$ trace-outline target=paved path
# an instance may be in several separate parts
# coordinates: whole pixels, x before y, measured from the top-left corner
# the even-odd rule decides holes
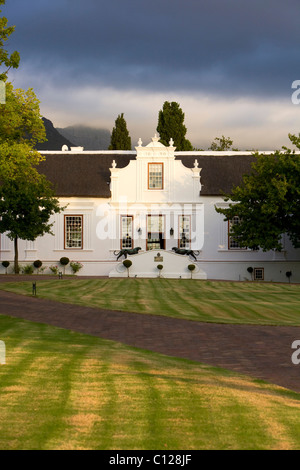
[[[117,341],[135,347],[146,349],[172,356],[190,359],[210,365],[217,366],[245,374],[300,392],[300,365],[294,365],[291,360],[291,356],[294,351],[291,347],[294,340],[300,340],[300,327],[281,327],[213,324],[174,319],[165,317],[144,315],[91,308],[60,303],[33,297],[25,297],[0,290],[0,314],[16,317],[64,328],[83,333]],[[1,322],[0,324],[0,340],[1,338]]]

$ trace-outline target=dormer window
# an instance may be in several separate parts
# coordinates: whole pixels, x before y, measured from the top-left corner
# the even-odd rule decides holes
[[[153,190],[153,189],[157,190],[162,190],[163,188],[163,163],[149,163],[148,166],[148,189]]]

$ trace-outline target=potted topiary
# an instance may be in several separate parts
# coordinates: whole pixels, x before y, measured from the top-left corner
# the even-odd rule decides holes
[[[189,263],[188,268],[191,273],[191,280],[192,278],[192,274],[196,267],[194,264],[190,264]]]
[[[251,275],[251,279],[253,280],[253,267],[248,267],[247,270]]]
[[[291,271],[287,271],[286,274],[287,278],[288,276],[289,282],[290,284],[290,279],[292,275],[292,272]]]
[[[33,264],[36,269],[37,269],[37,274],[42,266],[42,261],[38,260],[35,260]]]
[[[157,268],[159,271],[159,277],[161,277],[161,270],[163,269],[163,265],[159,264],[158,266],[157,264]]]
[[[127,259],[126,258],[123,262],[123,265],[127,268],[128,276],[129,278],[129,268],[131,267],[132,263],[132,261]]]
[[[62,257],[60,260],[60,264],[64,267],[64,275],[65,273],[65,266],[67,266],[68,265],[70,260],[68,260],[70,259],[66,257]]]
[[[3,260],[2,265],[6,270],[6,275],[7,273],[7,268],[9,267],[10,263],[9,261],[4,261]]]

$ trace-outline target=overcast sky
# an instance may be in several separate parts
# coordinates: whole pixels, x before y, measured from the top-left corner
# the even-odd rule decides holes
[[[229,136],[240,149],[274,149],[289,144],[288,133],[300,133],[300,105],[292,104],[292,83],[300,78],[300,26],[300,0],[106,0],[7,0],[1,12],[16,29],[9,41],[9,51],[18,50],[21,56],[20,68],[8,75],[16,87],[33,88],[41,102],[41,113],[57,127],[80,124],[104,127],[111,131],[118,114],[123,113],[134,145],[140,136],[146,145],[156,131],[158,113],[165,101],[175,101],[181,104],[188,130],[187,136],[195,147],[207,149],[215,137]]]

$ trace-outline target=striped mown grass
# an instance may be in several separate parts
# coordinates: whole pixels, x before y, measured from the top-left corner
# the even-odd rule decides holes
[[[241,324],[280,325],[300,325],[300,285],[245,282],[228,282],[162,279],[84,279],[46,280],[37,281],[37,296],[46,298],[81,305],[156,315],[164,315],[196,321]],[[27,295],[32,295],[32,284],[28,282],[0,283],[0,288]]]
[[[226,371],[191,362],[131,348],[109,341],[48,326],[0,316],[0,336],[6,345],[6,365],[0,365],[0,446],[1,450],[98,449],[145,449],[149,450],[204,449],[300,449],[300,394]]]

